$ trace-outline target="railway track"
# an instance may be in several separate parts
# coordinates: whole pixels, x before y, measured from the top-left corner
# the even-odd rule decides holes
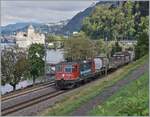
[[[2,102],[7,101],[10,99],[15,98],[16,98],[16,97],[24,95],[35,91],[41,90],[50,86],[53,86],[55,84],[54,81],[50,81],[52,82],[42,84],[35,87],[33,87],[29,89],[24,90],[20,90],[20,91],[13,94],[7,95],[1,97],[1,101],[4,101]]]
[[[67,89],[67,91],[61,90],[56,90],[48,93],[34,98],[26,101],[23,101],[19,103],[3,109],[1,109],[2,116],[10,115],[11,114],[18,111],[34,105],[47,100],[55,97],[64,93],[68,91]],[[44,86],[41,86],[35,89],[28,91],[17,94],[13,96],[7,97],[7,98],[6,100],[22,95],[26,94],[30,92],[36,91],[40,89],[43,89],[49,86],[53,86],[51,85],[55,82],[51,82],[51,83]],[[101,77],[99,76],[97,77],[102,78],[106,75],[102,74],[101,73]],[[108,71],[108,73],[110,73],[113,71]],[[2,102],[4,100],[3,98]]]
[[[57,96],[66,92],[67,91],[62,90],[58,91],[58,90],[51,92],[47,94],[43,95],[40,96],[30,100],[22,102],[16,105],[3,109],[1,111],[2,116],[4,116],[15,112],[23,109],[33,105],[44,101],[52,98]]]

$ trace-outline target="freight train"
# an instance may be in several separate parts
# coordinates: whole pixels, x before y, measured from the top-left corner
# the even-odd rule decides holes
[[[124,65],[129,63],[129,62],[133,61],[134,57],[134,56],[133,52],[126,51],[124,52],[118,52],[116,53],[109,59],[105,57],[97,57],[93,59],[89,60],[80,61],[66,62],[61,62],[56,65],[55,80],[56,87],[60,88],[61,89],[67,88],[71,88],[82,84],[83,83],[96,78],[101,75],[110,70],[114,70]]]

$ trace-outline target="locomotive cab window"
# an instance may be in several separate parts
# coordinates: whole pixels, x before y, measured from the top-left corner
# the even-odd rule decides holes
[[[65,67],[64,71],[67,73],[71,73],[72,71],[72,67],[73,66],[69,65]]]
[[[61,71],[61,65],[57,64],[59,65],[56,65],[56,69],[57,73],[59,71]]]

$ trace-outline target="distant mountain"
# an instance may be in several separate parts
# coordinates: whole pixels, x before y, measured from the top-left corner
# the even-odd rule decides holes
[[[1,31],[2,36],[3,35],[7,35],[12,34],[17,30],[24,28],[24,27],[28,25],[25,23],[17,23],[15,24],[10,24],[6,26],[2,26],[0,27]]]
[[[64,20],[54,23],[43,24],[43,23],[26,22],[25,22],[13,24],[10,24],[6,26],[1,26],[0,28],[2,36],[3,35],[12,35],[16,33],[17,32],[21,32],[19,31],[25,32],[30,24],[31,25],[35,28],[35,29],[37,32],[48,33],[54,33],[60,31],[61,28],[65,26],[68,22],[70,20]]]
[[[69,21],[69,19],[65,20],[64,20],[54,23],[50,23],[46,24],[48,27],[48,32],[51,33],[55,33],[60,32],[60,31]]]
[[[37,29],[38,29],[44,26],[45,28],[45,24],[30,22],[21,22],[23,23],[10,24],[6,26],[1,26],[0,30],[1,28],[1,34],[4,35],[11,35],[19,31],[26,31],[28,27],[30,24],[34,26],[36,30]]]

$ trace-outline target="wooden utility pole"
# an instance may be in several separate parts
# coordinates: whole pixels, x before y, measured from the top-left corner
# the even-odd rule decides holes
[[[46,78],[47,68],[46,58],[47,54],[46,42],[47,38],[46,40],[47,36],[47,34],[45,32],[45,39],[44,43],[45,51],[45,60],[44,64],[45,62],[44,69],[44,82],[46,82],[47,76]]]
[[[107,35],[105,40],[106,44],[106,58],[108,58],[108,54],[107,56],[108,50],[108,46]],[[108,67],[106,62],[105,71],[105,76],[107,76],[107,72],[108,68],[106,67]]]

